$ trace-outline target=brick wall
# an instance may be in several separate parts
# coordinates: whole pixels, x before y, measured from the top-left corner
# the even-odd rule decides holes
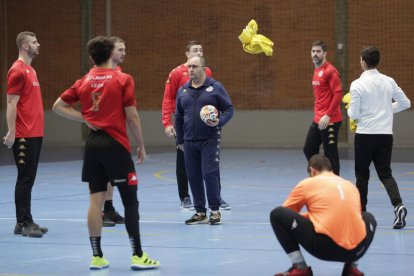
[[[112,34],[122,37],[127,43],[127,56],[122,68],[135,77],[137,98],[141,109],[160,110],[165,80],[170,70],[185,60],[185,46],[187,41],[195,39],[203,43],[206,58],[215,78],[225,85],[237,109],[311,109],[313,101],[311,82],[313,67],[310,57],[310,43],[316,39],[323,39],[329,45],[328,60],[335,63],[335,1],[328,0],[312,1],[276,1],[260,0],[244,2],[239,0],[177,1],[165,0],[151,1],[112,0]],[[2,62],[9,67],[17,57],[15,38],[17,33],[24,30],[30,30],[36,33],[41,45],[41,54],[33,62],[41,84],[46,109],[50,109],[59,94],[81,76],[81,42],[81,0],[30,0],[1,0],[1,15],[5,14],[6,22],[0,27],[6,39],[1,36],[1,42],[8,50],[1,53]],[[413,68],[414,64],[413,38],[414,26],[414,5],[412,1],[366,1],[348,0],[348,82],[358,77],[361,72],[359,66],[359,51],[363,45],[374,44],[382,50],[381,71],[394,77],[410,98],[414,98]],[[252,17],[259,23],[259,33],[267,36],[275,42],[273,58],[262,55],[251,55],[243,52],[238,36]],[[105,0],[95,0],[92,7],[92,35],[105,35]]]

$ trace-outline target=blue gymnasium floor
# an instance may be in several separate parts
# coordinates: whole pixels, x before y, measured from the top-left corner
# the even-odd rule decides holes
[[[80,182],[81,160],[81,149],[44,149],[32,198],[32,210],[36,222],[49,228],[49,233],[42,238],[28,238],[12,234],[15,223],[14,197],[15,167],[9,164],[12,160],[12,153],[1,149],[0,184],[0,275],[140,275],[144,276],[173,275],[185,276],[196,275],[272,275],[276,272],[285,271],[290,265],[289,260],[275,238],[268,220],[270,210],[283,202],[292,187],[305,176],[305,158],[300,150],[261,149],[257,150],[224,149],[221,156],[222,188],[223,198],[232,205],[232,211],[222,211],[223,224],[219,226],[202,225],[188,226],[183,223],[194,213],[180,210],[175,181],[175,152],[163,150],[150,151],[150,159],[138,166],[141,236],[144,250],[161,262],[161,269],[135,272],[129,269],[130,255],[131,250],[124,226],[120,225],[103,230],[103,249],[105,256],[111,263],[110,268],[102,271],[95,272],[88,270],[91,254],[86,224],[86,213],[88,206],[88,190],[86,184]],[[393,170],[408,212],[406,229],[394,231],[391,226],[394,218],[393,209],[385,192],[374,172],[370,183],[368,208],[376,217],[378,224],[377,232],[371,247],[360,262],[360,269],[368,275],[414,275],[414,162],[412,152],[402,151],[394,156]],[[311,265],[316,276],[341,275],[342,263],[321,261],[305,253],[306,262]],[[341,175],[354,182],[353,160],[350,151],[341,151]],[[117,191],[114,201],[118,210],[123,210]]]

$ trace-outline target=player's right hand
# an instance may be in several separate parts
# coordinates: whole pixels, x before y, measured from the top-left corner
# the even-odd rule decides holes
[[[98,131],[96,130],[101,129],[97,127],[92,124],[86,120],[85,119],[85,123],[88,127],[89,128],[95,131]]]
[[[8,131],[6,135],[6,136],[3,137],[3,144],[7,146],[10,149],[13,145],[15,141],[15,133]]]
[[[168,125],[165,129],[165,132],[168,137],[171,137],[176,135],[176,132],[174,126],[170,125],[169,127]]]

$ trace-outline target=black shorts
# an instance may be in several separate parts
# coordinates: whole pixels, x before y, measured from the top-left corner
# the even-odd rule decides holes
[[[89,182],[90,194],[106,191],[107,189],[107,183],[110,182],[113,186],[120,185],[127,185],[136,186],[138,182],[133,161],[129,151],[117,141],[102,130],[92,131],[86,139],[83,167],[82,172],[82,181]]]

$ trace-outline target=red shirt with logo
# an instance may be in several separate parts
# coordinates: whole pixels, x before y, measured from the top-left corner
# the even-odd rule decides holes
[[[325,62],[321,67],[315,68],[312,82],[314,93],[315,100],[314,105],[314,122],[317,123],[319,122],[320,118],[327,114],[330,118],[330,123],[334,123],[342,121],[342,114],[340,108],[340,104],[342,97],[342,90],[340,78],[339,74],[336,68],[328,62]]]
[[[136,102],[134,93],[135,87],[133,78],[130,75],[120,72],[116,69],[99,68],[93,67],[85,76],[74,83],[69,89],[62,93],[60,97],[64,102],[70,105],[80,102],[82,115],[90,123],[104,131],[124,146],[130,152],[130,145],[126,130],[126,115],[123,107],[136,106]]]
[[[183,86],[190,79],[188,75],[188,67],[184,64],[182,64],[177,67],[171,71],[166,82],[163,100],[162,105],[162,122],[165,128],[172,125],[171,114],[175,114],[176,108],[176,96],[179,88]],[[210,69],[206,66],[206,75],[212,78],[212,73]]]
[[[35,70],[29,65],[28,65],[21,60],[16,60],[8,72],[7,79],[7,95],[15,95],[19,96],[19,100],[17,104],[16,127],[16,138],[43,137],[44,133],[44,113],[41,92],[40,85]]]

